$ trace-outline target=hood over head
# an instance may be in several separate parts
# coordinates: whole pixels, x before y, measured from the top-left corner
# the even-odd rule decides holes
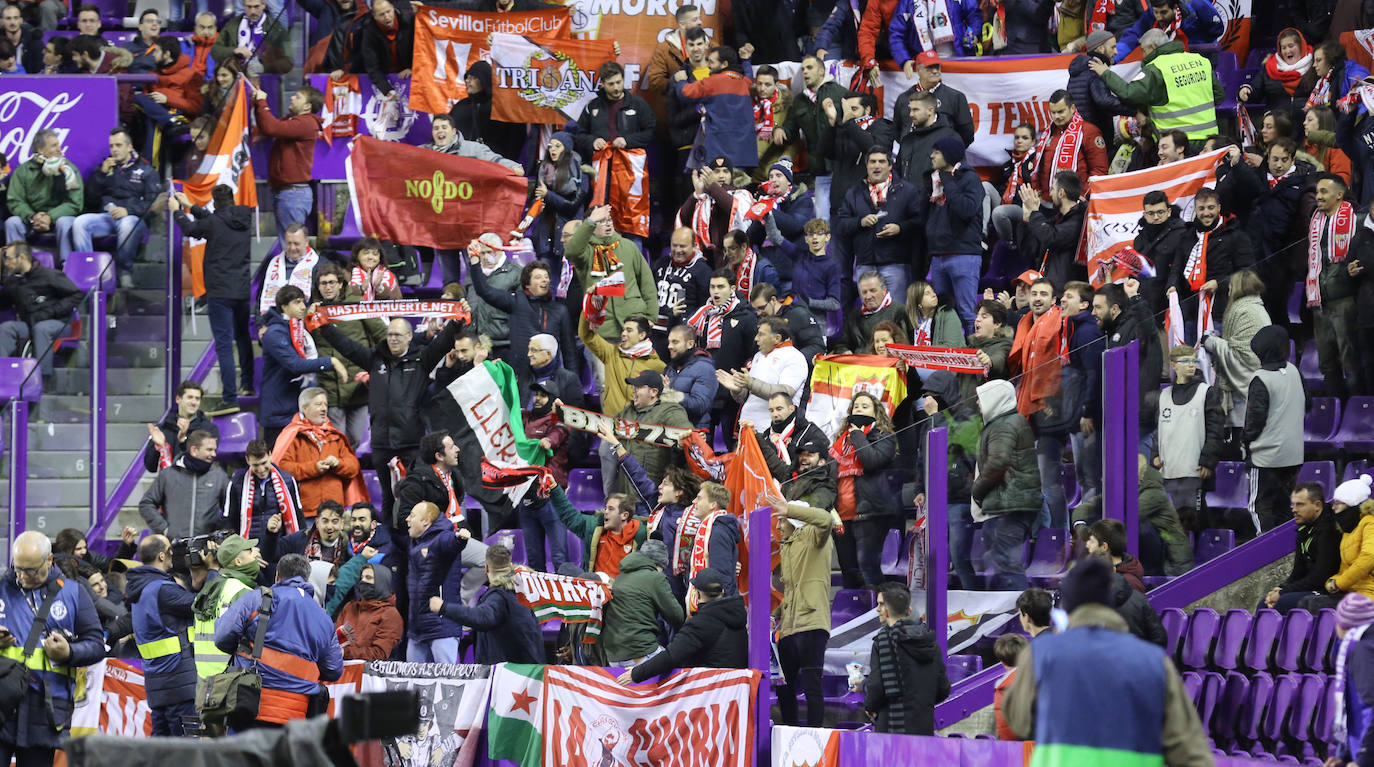
[[[1290,338],[1286,330],[1277,325],[1268,325],[1257,332],[1250,341],[1250,347],[1260,361],[1263,368],[1271,370],[1277,370],[1282,369],[1288,359]]]
[[[993,380],[980,385],[976,389],[980,410],[985,424],[997,417],[1003,415],[1016,409],[1016,394],[1014,386],[1009,380]]]

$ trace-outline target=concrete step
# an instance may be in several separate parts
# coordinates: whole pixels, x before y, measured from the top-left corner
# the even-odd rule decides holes
[[[105,370],[106,394],[111,396],[162,394],[163,376],[161,368],[139,367],[131,368],[111,367]],[[90,389],[90,369],[86,367],[73,367],[55,369],[55,394],[77,394],[88,393]]]
[[[108,334],[109,341],[145,343],[165,345],[167,334],[165,315],[148,315],[127,315],[114,318],[114,322]]]
[[[30,507],[26,510],[26,529],[41,531],[50,536],[55,536],[61,529],[70,528],[88,530],[91,526],[89,506],[74,506],[44,508]],[[124,526],[132,526],[139,530],[145,529],[146,524],[137,512],[137,501],[141,496],[141,491],[133,497],[133,503],[121,509],[120,513],[107,531],[107,538],[116,539]],[[8,548],[8,540],[3,543]]]
[[[154,368],[161,369],[164,365],[167,351],[165,343],[131,342],[116,341],[112,340],[107,347],[107,358],[111,363],[127,368]]]
[[[74,479],[81,480],[89,476],[91,470],[89,450],[69,449],[67,450],[30,450],[28,457],[28,475],[30,479]],[[141,443],[134,443],[134,449],[118,449],[112,444],[106,449],[106,460],[107,472],[123,472],[134,459],[140,456]],[[129,447],[127,442],[119,447]],[[5,466],[7,476],[9,467]]]
[[[159,395],[126,395],[116,398],[112,398],[107,402],[106,413],[108,422],[133,423],[154,422],[165,414],[164,398]],[[40,402],[36,420],[44,422],[67,423],[88,423],[91,417],[91,405],[89,396],[52,395],[44,397]]]
[[[48,509],[52,508],[73,507],[86,508],[89,504],[89,482],[77,479],[65,479],[29,478],[27,482],[28,506],[30,513],[37,508]],[[129,497],[127,503],[136,507],[139,500],[153,480],[154,475],[146,473]],[[105,493],[107,497],[119,484],[121,476],[112,472],[107,478]],[[0,480],[0,498],[8,493],[9,478]]]
[[[29,449],[34,452],[52,450],[88,450],[90,442],[89,424],[30,423],[29,432]],[[106,443],[108,449],[123,449],[138,450],[147,438],[148,433],[145,425],[140,423],[108,423],[106,429]]]
[[[115,297],[111,302],[111,313],[115,315],[164,315],[166,311],[166,298],[167,292],[165,287],[160,286],[155,289],[128,289],[116,291]]]

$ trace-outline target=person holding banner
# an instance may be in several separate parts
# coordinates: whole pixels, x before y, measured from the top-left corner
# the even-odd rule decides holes
[[[254,89],[256,123],[262,135],[273,139],[268,164],[269,187],[273,190],[275,218],[279,238],[285,243],[286,234],[293,224],[304,224],[313,206],[313,195],[310,184],[313,179],[313,161],[316,139],[324,125],[320,114],[324,104],[323,94],[313,86],[304,85],[290,96],[286,117],[278,118],[271,114],[265,91]],[[229,34],[227,26],[221,33],[221,41]],[[246,0],[249,4],[256,3],[261,7],[262,0]]]
[[[331,371],[320,374],[317,381],[329,397],[329,421],[343,431],[352,445],[357,446],[363,444],[369,420],[368,403],[368,387],[358,376],[365,371],[350,360],[340,357],[348,374],[343,378]],[[311,306],[312,313],[323,306],[355,305],[361,302],[359,296],[350,289],[348,274],[338,265],[329,262],[319,269],[316,287],[320,301]],[[380,318],[368,317],[355,320],[342,320],[331,324],[360,344],[375,345],[384,342],[387,324]],[[319,327],[311,331],[318,352],[326,356],[338,356]]]
[[[733,168],[752,169],[758,165],[758,152],[752,106],[751,81],[741,73],[738,53],[733,47],[720,45],[710,49],[706,59],[710,74],[706,79],[688,83],[686,70],[679,70],[674,76],[674,91],[679,101],[693,110],[702,109],[698,137],[689,160],[691,167],[701,167],[704,160],[721,157],[728,158]]]

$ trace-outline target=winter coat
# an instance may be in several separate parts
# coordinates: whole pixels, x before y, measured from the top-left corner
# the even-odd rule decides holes
[[[251,245],[253,209],[247,206],[234,205],[226,209],[213,211],[194,205],[188,211],[178,210],[173,215],[183,235],[206,240],[203,263],[206,295],[211,298],[231,299],[235,300],[248,299],[251,292]]]
[[[172,447],[172,460],[174,461],[186,452],[186,440],[178,440],[177,413],[174,409],[157,424],[164,436],[168,445]],[[188,438],[191,432],[201,430],[208,431],[218,439],[219,429],[202,410],[198,410],[189,422],[186,434]],[[143,456],[145,471],[157,473],[160,457],[150,438],[147,443]]]
[[[640,409],[631,402],[627,404],[618,412],[616,417],[649,424],[655,424],[690,429],[694,427],[682,406],[672,402],[665,401],[661,399],[647,408]],[[667,468],[673,460],[675,451],[671,448],[628,439],[624,444],[625,449],[636,457],[654,483],[661,481]]]
[[[1358,207],[1366,206],[1374,194],[1374,121],[1360,104],[1348,113],[1337,113],[1337,146],[1350,158],[1356,182],[1351,191]]]
[[[828,510],[799,504],[789,504],[788,511],[789,519],[803,522],[802,527],[793,530],[780,544],[780,550],[783,598],[775,612],[777,619],[777,636],[779,640],[793,634],[814,630],[830,631],[830,564],[833,547],[831,532],[831,518]]]
[[[1095,126],[1103,138],[1114,136],[1112,123],[1115,116],[1134,116],[1136,110],[1123,104],[1120,99],[1089,66],[1090,58],[1096,58],[1110,64],[1105,57],[1095,53],[1080,53],[1068,64],[1069,78],[1065,87],[1072,97],[1073,103],[1085,121]]]
[[[449,112],[454,121],[455,127],[464,137],[484,143],[499,155],[511,160],[517,160],[521,154],[526,134],[526,125],[501,122],[492,119],[492,86],[493,72],[489,62],[479,61],[468,68],[467,75],[476,77],[482,85],[480,93],[472,94],[453,104]]]
[[[933,169],[930,156],[938,140],[945,137],[958,135],[946,121],[937,117],[934,123],[922,126],[914,126],[900,137],[897,157],[892,175],[898,175],[921,190],[919,195],[923,201],[929,198],[931,191],[931,173]]]
[[[218,464],[212,464],[206,473],[196,474],[184,466],[187,455],[175,459],[171,466],[159,472],[139,502],[139,513],[149,528],[154,532],[177,538],[207,534],[221,526],[221,504],[229,478]]]
[[[856,520],[876,519],[881,520],[901,512],[899,488],[895,487],[887,470],[894,467],[898,449],[897,439],[893,435],[879,432],[875,429],[866,434],[861,430],[850,430],[848,433],[863,472],[854,478]]]
[[[875,118],[867,128],[861,127],[858,120],[851,119],[838,123],[828,134],[829,142],[817,148],[817,152],[825,154],[828,159],[828,167],[832,174],[831,199],[832,214],[837,207],[837,200],[843,200],[848,192],[866,179],[866,160],[869,150],[875,148],[890,149],[896,137],[895,127],[891,121],[883,118]],[[837,110],[843,108],[837,104]]]
[[[28,160],[13,167],[8,181],[7,202],[9,215],[28,221],[36,212],[45,212],[52,218],[55,226],[58,218],[79,216],[84,208],[83,184],[80,170],[69,160],[62,161],[67,171],[56,176],[46,176],[43,172],[43,158],[35,154]],[[66,185],[67,173],[73,174],[76,188],[68,189]]]
[[[71,653],[66,662],[56,666],[48,659],[40,638],[33,655],[16,716],[9,717],[0,726],[0,741],[8,745],[50,749],[58,747],[67,735],[66,728],[70,725],[77,684],[72,672],[100,661],[105,653],[104,638],[99,618],[90,596],[76,580],[65,579],[57,567],[51,567],[43,588],[58,590],[43,627],[45,631],[61,629],[75,634],[75,641],[69,641]],[[0,619],[0,624],[14,636],[12,651],[21,651],[33,627],[34,610],[33,601],[46,591],[28,591],[18,584],[15,571],[9,568],[0,581],[0,599],[7,607]],[[65,728],[60,733],[49,723],[46,693],[51,695],[54,719]]]
[[[783,198],[763,220],[748,223],[747,234],[759,257],[772,263],[782,283],[790,283],[793,279],[796,260],[807,251],[804,242],[804,225],[815,216],[814,194],[803,185],[794,188]]]
[[[1190,44],[1218,42],[1226,27],[1220,15],[1208,0],[1184,0],[1174,8],[1181,15],[1180,28],[1183,35]],[[1139,45],[1139,38],[1148,30],[1156,27],[1156,22],[1152,13],[1142,13],[1134,25],[1121,34],[1117,46],[1117,61],[1121,60]],[[1162,47],[1156,53],[1162,52]]]
[[[1159,57],[1186,52],[1184,46],[1179,40],[1172,40],[1163,44],[1144,58],[1140,77],[1126,83],[1116,72],[1108,71],[1101,75],[1104,81],[1123,103],[1146,110],[1158,109],[1168,104],[1168,90],[1165,83],[1165,78],[1156,61]],[[1214,70],[1212,76],[1213,103],[1219,104],[1226,100],[1225,91]],[[1153,14],[1142,14],[1142,20],[1153,24]],[[1136,47],[1134,40],[1126,50],[1128,52]],[[1192,0],[1209,6],[1208,0]],[[1118,52],[1125,43],[1118,43]],[[1118,60],[1124,54],[1118,54]]]
[[[289,43],[287,30],[269,12],[265,18],[263,43],[256,54],[267,74],[283,74],[290,71],[293,66],[292,57],[285,52]],[[228,18],[220,29],[217,40],[211,50],[211,56],[218,65],[232,59],[237,61],[238,31],[244,17],[243,13],[236,13]]]
[[[1229,279],[1235,271],[1254,267],[1255,256],[1251,238],[1234,216],[1217,225],[1208,238],[1205,280],[1215,280],[1218,285],[1213,297],[1212,313],[1214,321],[1220,324],[1225,316],[1229,295]],[[1176,288],[1180,303],[1184,308],[1185,317],[1196,317],[1195,293],[1191,288],[1185,274],[1189,254],[1194,247],[1202,227],[1195,221],[1188,224],[1193,239],[1184,238],[1190,249],[1181,258],[1175,258],[1166,285]]]
[[[445,601],[440,612],[449,621],[470,627],[476,635],[475,662],[491,666],[502,662],[542,664],[545,660],[542,631],[532,609],[520,603],[508,576],[489,586],[479,598],[475,606],[470,607],[460,602]]]
[[[395,19],[397,27],[393,41],[389,41],[386,35],[375,22],[362,24],[360,46],[364,71],[374,87],[384,95],[390,95],[393,89],[387,75],[412,69],[416,17],[410,12],[402,8],[395,8]]]
[[[591,195],[590,179],[582,169],[582,159],[576,152],[570,153],[569,176],[562,184],[546,184],[546,192],[543,201],[543,209],[526,232],[534,248],[536,257],[550,264],[552,271],[550,276],[555,285],[560,280],[562,269],[571,268],[563,264],[564,250],[561,235],[564,226],[570,221],[582,218]],[[532,177],[538,181],[544,165],[553,165],[545,159],[544,164],[534,170]],[[526,199],[526,211],[535,201],[533,187]],[[474,142],[464,142],[470,145],[480,147],[487,152],[485,146]]]
[[[750,60],[755,66],[784,62],[799,61],[802,55],[797,43],[800,32],[797,15],[798,0],[733,0],[731,5],[733,14],[734,44],[736,49],[751,43],[755,48]]]
[[[332,369],[317,374],[317,384],[326,391],[330,407],[345,408],[365,407],[368,402],[368,386],[355,378],[365,370],[335,350],[321,331],[317,329],[311,333],[316,345],[318,355],[339,358],[350,376],[342,381]],[[367,319],[338,321],[330,324],[359,344],[371,347],[385,342],[386,323],[376,317]],[[350,290],[339,302],[321,301],[323,305],[341,304],[345,305],[360,303],[361,298]]]
[[[826,349],[825,327],[805,305],[794,297],[793,302],[783,306],[778,315],[786,321],[789,334],[794,345],[806,359],[809,365],[813,364],[814,357],[823,354]]]
[[[1234,408],[1237,397],[1243,398],[1251,380],[1260,367],[1259,361],[1250,347],[1250,341],[1261,328],[1268,326],[1271,322],[1260,295],[1252,295],[1243,297],[1230,303],[1221,326],[1223,334],[1219,336],[1208,336],[1203,339],[1204,347],[1210,356],[1217,377],[1216,381],[1223,394],[1223,407],[1229,414]]]
[[[579,319],[579,336],[588,350],[605,365],[605,387],[602,400],[603,412],[609,413],[622,411],[632,399],[632,394],[625,380],[634,376],[645,370],[660,372],[664,370],[664,364],[658,356],[651,353],[646,356],[635,358],[627,355],[616,345],[603,339],[602,334],[591,332],[585,313]]]
[[[1280,253],[1305,255],[1305,233],[1315,207],[1315,200],[1309,184],[1310,165],[1299,161],[1293,173],[1281,179],[1271,188],[1267,181],[1267,172],[1240,162],[1233,166],[1221,165],[1219,169],[1224,172],[1217,181],[1217,190],[1227,208],[1238,211],[1245,229],[1261,247],[1264,255]],[[1291,270],[1284,255],[1278,266]]]
[[[1143,593],[1132,588],[1120,574],[1114,574],[1114,583],[1112,595],[1114,609],[1125,621],[1131,634],[1150,643],[1163,647],[1167,645],[1167,637],[1158,614]]]
[[[720,156],[726,156],[736,168],[750,169],[758,166],[758,156],[751,90],[751,80],[738,72],[728,70],[713,74],[702,80],[694,82],[674,82],[674,92],[679,100],[692,110],[699,106],[704,109],[701,132],[705,161]]]
[[[1125,346],[1134,341],[1139,341],[1139,371],[1140,423],[1147,433],[1153,428],[1157,417],[1155,398],[1149,395],[1158,390],[1160,372],[1163,368],[1163,355],[1159,338],[1158,327],[1147,302],[1140,296],[1128,300],[1128,305],[1118,317],[1103,327],[1107,349]]]
[[[509,341],[504,344],[510,349],[508,358],[520,380],[529,380],[530,369],[527,351],[530,338],[538,334],[554,335],[560,350],[574,350],[572,330],[564,303],[555,299],[553,285],[543,296],[535,297],[519,285],[521,270],[508,259],[500,268],[489,277],[479,267],[469,268],[469,302],[473,307],[479,328],[505,325],[503,336]],[[504,286],[507,275],[514,277],[514,284],[509,287]],[[490,326],[484,324],[489,318]]]
[[[685,622],[664,651],[633,669],[632,678],[636,683],[678,668],[746,668],[748,660],[747,614],[743,598],[736,595],[721,597],[701,604],[700,609]]]
[[[477,331],[491,338],[494,348],[501,349],[509,348],[511,342],[510,313],[488,302],[477,288],[478,279],[483,282],[488,295],[499,293],[509,295],[511,290],[520,290],[521,267],[509,258],[503,258],[500,264],[488,275],[477,276],[482,270],[481,266],[470,266],[468,272],[470,282],[466,289],[467,299],[473,310],[473,325]],[[525,347],[518,347],[517,351],[521,357],[525,356]],[[563,341],[560,337],[560,349]]]
[[[1134,591],[1144,594],[1146,589],[1143,583],[1144,571],[1142,564],[1139,560],[1127,553],[1123,555],[1122,561],[1114,566],[1114,571],[1123,578]]]
[[[957,172],[939,171],[945,199],[942,203],[931,202],[926,207],[927,213],[925,231],[927,250],[932,257],[944,255],[982,254],[984,203],[987,195],[977,172],[971,167],[960,167]]]
[[[161,183],[156,170],[148,161],[140,157],[132,157],[129,161],[111,168],[110,173],[102,173],[98,168],[92,173],[85,191],[98,209],[106,212],[115,207],[123,207],[129,215],[141,218],[147,214],[151,206],[162,190]]]
[[[948,20],[952,31],[954,56],[973,56],[979,54],[979,42],[983,27],[982,14],[977,0],[953,0],[946,5],[950,12]],[[912,22],[914,0],[898,0],[897,7],[888,28],[889,34],[888,40],[893,58],[899,65],[914,60],[923,49],[918,32]]]
[[[975,137],[975,127],[966,95],[942,82],[931,91],[936,97],[936,105],[937,123],[953,129],[967,146],[972,144]],[[893,118],[896,124],[898,138],[905,137],[912,127],[909,109],[910,100],[921,90],[919,83],[909,88],[897,97],[893,110]]]
[[[1358,516],[1358,522],[1354,530],[1342,535],[1339,546],[1340,556],[1340,567],[1334,577],[1337,589],[1341,591],[1359,593],[1374,599],[1374,516],[1363,514],[1356,508],[1350,508],[1341,513]]]
[[[1080,146],[1075,162],[1075,172],[1083,182],[1083,189],[1085,196],[1090,190],[1089,178],[1093,176],[1106,174],[1109,167],[1106,141],[1095,125],[1083,119]],[[1028,181],[1048,201],[1053,183],[1054,159],[1067,134],[1067,128],[1051,124],[1049,128],[1051,135],[1041,156],[1036,158],[1033,152],[1027,157],[1027,163],[1037,160],[1033,174],[1029,175]]]
[[[991,362],[987,375],[959,374],[961,400],[973,401],[976,396],[976,387],[987,381],[1009,378],[1008,360],[1012,346],[1015,327],[1004,325],[995,331],[993,336],[989,338],[967,337],[967,346],[977,351],[984,351],[989,357]]]
[[[1014,393],[999,387],[985,393],[986,384],[979,387],[978,397],[984,426],[979,438],[978,473],[971,486],[971,496],[985,515],[1038,511],[1042,504],[1042,491],[1034,445],[1035,440],[1029,425],[1016,409]]]
[[[192,117],[199,115],[203,105],[204,95],[201,90],[204,83],[203,78],[191,65],[191,57],[181,53],[173,64],[159,69],[157,85],[152,91],[167,96],[166,107],[179,110],[185,115]]]
[[[1075,400],[1078,404],[1077,412],[1067,414],[1073,419],[1090,418],[1100,422],[1102,418],[1101,407],[1102,388],[1099,382],[1101,373],[1101,356],[1106,347],[1105,337],[1089,309],[1069,318],[1069,365],[1065,367],[1061,379],[1061,391],[1064,396],[1060,407],[1070,408]],[[1081,393],[1075,396],[1071,389],[1076,386]],[[1071,426],[1071,432],[1077,430],[1077,426]]]
[[[347,485],[361,472],[359,461],[345,434],[336,428],[329,431],[323,444],[317,444],[312,435],[302,429],[281,454],[278,464],[298,481],[302,512],[308,517],[313,517],[321,502],[328,499],[344,504]],[[339,465],[322,473],[318,470],[317,463],[330,456],[338,457]]]
[[[460,133],[456,133],[455,137],[445,146],[438,146],[431,142],[421,145],[421,148],[453,156],[472,158],[495,163],[512,171],[517,174],[524,174],[524,168],[520,164],[497,153],[479,140],[471,140],[465,137]]]
[[[894,296],[894,303],[869,315],[864,315],[860,307],[846,313],[841,339],[841,347],[847,348],[850,353],[861,354],[870,353],[874,328],[884,322],[892,322],[898,326],[908,338],[913,337],[911,322],[901,302]]]
[[[709,300],[709,280],[713,270],[711,263],[704,255],[694,254],[687,263],[679,265],[673,261],[671,254],[665,254],[659,259],[653,271],[659,299],[657,316],[650,318],[654,323],[655,333],[664,333],[676,325],[685,323],[695,312]],[[673,315],[674,307],[680,302],[684,304],[683,315]]]
[[[874,266],[893,264],[909,264],[915,261],[912,250],[919,252],[922,244],[919,232],[924,216],[924,201],[928,195],[923,195],[920,185],[903,180],[894,174],[890,179],[888,194],[881,209],[873,205],[866,182],[861,181],[847,190],[835,218],[839,237],[846,238],[857,265]],[[876,233],[889,222],[895,224],[901,229],[897,236],[878,238]],[[882,216],[874,227],[862,227],[860,221],[870,213]]]
[[[674,595],[667,576],[643,554],[637,551],[627,555],[621,562],[621,569],[612,586],[614,597],[606,606],[602,632],[598,642],[608,662],[637,659],[654,651],[659,645],[658,633],[660,617],[674,628],[681,626],[685,616],[682,605]]]
[[[924,456],[924,436],[931,428],[946,427],[948,437],[946,490],[949,503],[969,503],[978,452],[978,439],[982,426],[981,418],[973,404],[962,399],[956,374],[946,371],[935,371],[927,377],[924,386],[926,392],[935,396],[940,408],[935,417],[925,417],[923,413],[918,428],[916,455]],[[917,492],[924,492],[925,486],[923,472],[917,472],[916,480]]]
[[[453,346],[461,325],[451,322],[433,340],[421,347],[412,343],[405,354],[397,359],[385,342],[369,348],[350,339],[331,325],[326,325],[323,331],[326,340],[345,357],[369,372],[369,410],[371,417],[371,443],[373,447],[394,450],[417,446],[424,431],[420,405],[429,385],[429,375]]]
[[[711,409],[719,384],[715,376],[716,369],[710,354],[703,349],[694,349],[680,367],[675,360],[668,362],[663,374],[668,378],[671,390],[665,390],[664,399],[670,401],[676,399],[686,412],[694,428],[709,428],[711,420]]]
[[[655,45],[646,71],[644,83],[647,91],[657,94],[672,90],[670,86],[673,74],[681,68],[684,61],[682,53],[683,49],[682,41],[675,25]]]
[[[638,96],[626,91],[616,114],[616,135],[625,139],[627,149],[646,148],[652,143],[656,126],[656,117],[646,101]],[[592,158],[595,150],[593,146],[597,138],[603,138],[610,144],[610,127],[611,105],[602,89],[597,94],[583,109],[577,121],[577,128],[574,138],[576,152],[584,158]]]
[[[1342,533],[1337,524],[1334,512],[1327,506],[1312,523],[1297,525],[1294,559],[1289,576],[1277,586],[1281,593],[1306,592],[1322,592],[1326,581],[1337,573],[1341,564]]]
[[[932,632],[922,623],[908,616],[889,626],[882,626],[874,638],[869,663],[871,669],[865,685],[864,710],[876,715],[875,732],[932,736],[934,732],[934,705],[948,697],[950,689],[945,660]]]
[[[1049,0],[1005,0],[1004,5],[1005,9],[1007,45],[999,54],[1004,56],[1019,55],[1033,55],[1050,52],[1047,29],[1055,4]]]
[[[263,365],[259,419],[264,428],[281,429],[287,425],[299,409],[298,396],[304,387],[299,378],[304,375],[332,370],[331,358],[322,355],[310,360],[301,356],[292,344],[289,320],[275,307],[267,312],[266,329],[261,339]]]
[[[422,641],[461,636],[461,626],[430,611],[428,602],[431,597],[440,595],[440,588],[448,578],[451,570],[458,561],[466,541],[455,534],[453,523],[442,515],[420,536],[410,542],[409,565],[407,573],[407,588],[410,601],[407,625],[411,638]]]
[[[879,60],[892,59],[889,42],[890,36],[889,29],[896,13],[899,0],[869,0],[862,9],[857,34],[858,59],[863,69],[869,69],[877,65]]]
[[[593,232],[595,227],[591,221],[585,219],[567,243],[564,255],[573,268],[578,281],[586,290],[597,281],[591,277],[593,246],[613,244],[615,255],[625,273],[625,292],[623,296],[607,299],[605,303],[605,321],[596,331],[598,336],[613,343],[618,343],[622,321],[635,314],[651,319],[658,315],[657,288],[653,274],[644,256],[633,242],[614,233],[605,238],[595,236]]]
[[[799,302],[807,306],[822,327],[826,327],[827,314],[840,311],[842,269],[837,259],[827,253],[817,256],[810,253],[808,249],[795,259],[793,277],[793,291]]]
[[[1087,201],[1079,201],[1068,212],[1062,213],[1055,209],[1051,212],[1044,207],[1032,213],[1030,220],[1018,229],[1018,249],[1031,260],[1031,265],[1041,271],[1060,292],[1069,280],[1082,280],[1086,275],[1082,267],[1075,262],[1079,244],[1083,235]]]
[[[267,522],[271,516],[282,512],[275,493],[271,488],[271,476],[260,480],[251,476],[251,470],[244,468],[236,471],[227,486],[223,506],[221,527],[236,532],[240,531],[245,510],[242,505],[244,494],[243,482],[248,481],[257,482],[249,526],[245,537],[265,541],[267,535]],[[305,525],[305,521],[297,483],[292,474],[282,471],[282,477],[286,490],[298,511],[295,522],[298,528]]]
[[[733,371],[745,369],[753,357],[758,318],[748,301],[741,300],[736,308],[722,317],[722,334],[721,345],[717,348],[707,350],[717,370]],[[731,396],[728,389],[721,387],[717,391],[717,400],[727,399]],[[697,341],[700,347],[706,347],[707,339],[705,334],[699,334]]]
[[[807,169],[814,175],[821,176],[829,175],[832,169],[823,149],[832,145],[831,133],[833,129],[823,108],[824,101],[830,98],[839,110],[846,90],[828,74],[816,90],[815,101],[807,95],[804,86],[799,88],[794,95],[785,120],[781,126],[789,140],[802,139],[808,151]]]
[[[303,578],[293,577],[272,585],[272,614],[268,620],[263,646],[315,663],[320,682],[327,683],[339,680],[343,670],[343,657],[332,620],[316,600],[314,587]],[[239,597],[216,622],[215,642],[217,649],[231,654],[230,668],[247,668],[255,664],[252,660],[236,654],[241,642],[254,640],[262,601],[260,592]],[[320,683],[294,676],[263,662],[259,665],[264,689],[309,695],[320,692]]]
[[[422,458],[416,458],[408,468],[405,478],[394,486],[396,505],[393,511],[392,526],[399,529],[405,527],[405,518],[416,504],[427,501],[433,503],[442,510],[447,508],[448,501],[447,490],[436,472],[444,470],[437,464],[426,463]],[[449,480],[452,485],[455,496],[461,500],[465,494],[462,472],[449,472]],[[460,461],[460,466],[466,462]]]
[[[348,642],[341,647],[344,660],[387,660],[404,635],[404,622],[395,605],[396,597],[391,591],[391,574],[389,568],[373,565],[373,573],[380,598],[373,600],[357,600],[346,603],[335,621],[335,626],[343,630]]]
[[[151,707],[160,708],[193,701],[196,693],[197,675],[194,650],[186,631],[193,621],[192,607],[195,595],[176,582],[171,573],[148,565],[143,565],[129,571],[127,575],[128,591],[127,596],[132,612],[135,642],[139,645],[147,645],[165,639],[173,639],[178,651],[169,652],[149,650],[151,657],[143,657],[148,703]]]
[[[1347,260],[1358,260],[1364,268],[1358,276],[1350,276],[1347,271],[1346,278],[1356,296],[1356,325],[1361,328],[1374,327],[1374,232],[1367,223],[1357,231]]]

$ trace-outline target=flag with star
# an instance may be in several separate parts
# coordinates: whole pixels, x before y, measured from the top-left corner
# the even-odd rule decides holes
[[[524,767],[534,767],[540,764],[542,752],[543,698],[544,665],[503,663],[494,667],[490,689],[488,724],[488,754],[491,759],[506,759]]]

